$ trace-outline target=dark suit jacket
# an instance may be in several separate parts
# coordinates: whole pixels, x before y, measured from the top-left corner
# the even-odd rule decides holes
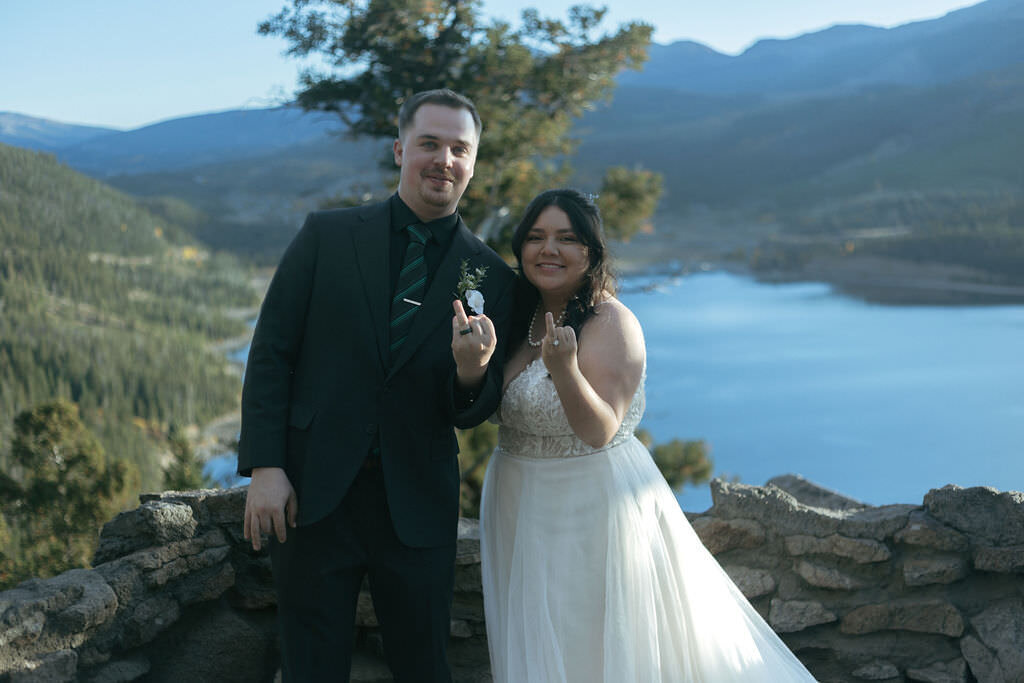
[[[501,391],[503,347],[512,301],[513,273],[500,257],[474,237],[459,219],[448,251],[435,273],[405,344],[391,363],[387,354],[390,312],[388,203],[312,213],[283,256],[264,300],[250,350],[242,393],[242,424],[238,455],[238,473],[249,476],[253,467],[283,466],[298,496],[300,526],[321,520],[339,504],[378,436],[386,492],[396,534],[407,546],[428,547],[455,542],[460,482],[458,447],[452,427],[469,428],[485,420],[497,407]],[[479,396],[467,408],[457,409],[453,395],[455,366],[451,350],[452,304],[464,258],[472,269],[483,264],[489,267],[482,286],[486,313],[495,323],[499,342]]]

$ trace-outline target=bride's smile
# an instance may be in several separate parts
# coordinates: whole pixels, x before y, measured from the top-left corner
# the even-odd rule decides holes
[[[524,239],[522,249],[522,261],[524,274],[545,298],[570,298],[580,286],[590,265],[588,250],[573,229],[568,215],[557,206],[549,206],[542,211]]]

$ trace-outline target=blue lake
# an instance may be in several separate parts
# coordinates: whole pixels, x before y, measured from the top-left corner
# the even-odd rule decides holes
[[[643,424],[659,443],[674,438],[707,440],[717,475],[757,485],[778,474],[795,473],[870,504],[920,503],[927,490],[952,483],[962,486],[988,485],[1003,490],[1024,490],[1024,306],[954,307],[881,306],[838,295],[825,284],[768,285],[729,273],[715,272],[690,276],[650,291],[638,292],[639,281],[630,281],[621,298],[636,314],[644,328],[648,350],[647,411]],[[685,488],[677,494],[683,509],[700,512],[712,504],[707,485]],[[234,455],[209,461],[207,471],[220,480],[234,469]]]
[[[775,475],[792,472],[870,504],[920,503],[927,490],[952,483],[962,486],[988,485],[1004,490],[1024,490],[1024,306],[960,307],[881,306],[838,295],[825,284],[769,285],[731,274],[716,272],[689,277],[656,291],[621,296],[643,324],[648,350],[647,411],[643,424],[658,442],[676,438],[703,438],[710,444],[716,476],[736,476],[744,483],[761,484]],[[678,496],[685,510],[700,511],[712,504],[707,486],[684,488]]]

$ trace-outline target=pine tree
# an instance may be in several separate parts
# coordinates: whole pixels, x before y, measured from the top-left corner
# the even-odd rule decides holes
[[[164,474],[164,488],[168,490],[188,490],[204,488],[210,488],[213,483],[204,473],[202,463],[196,455],[191,443],[180,428],[172,424],[167,438],[171,451],[172,459]]]
[[[260,34],[281,36],[290,43],[289,53],[296,56],[319,55],[334,71],[308,70],[302,77],[298,101],[305,109],[336,112],[352,135],[393,139],[397,130],[397,109],[404,100],[417,91],[446,87],[470,96],[479,110],[485,131],[479,147],[474,176],[459,211],[480,236],[500,250],[506,250],[512,226],[530,199],[541,191],[566,183],[573,173],[568,159],[577,146],[570,134],[572,123],[600,102],[612,99],[616,75],[625,68],[637,69],[646,61],[652,26],[638,22],[628,23],[612,33],[598,34],[606,10],[581,5],[571,8],[567,22],[542,17],[535,9],[524,10],[520,28],[498,20],[487,24],[480,18],[478,0],[444,0],[427,3],[410,0],[296,0],[259,26]],[[633,183],[624,178],[639,171],[620,169],[606,178],[597,204],[613,203],[621,189],[647,192],[650,201],[633,202],[632,206],[647,211],[622,222],[606,223],[611,236],[626,237],[651,215],[661,184],[651,184],[648,173]],[[381,159],[384,168],[394,168],[390,151]],[[337,203],[352,203],[345,197]]]
[[[9,550],[0,561],[0,580],[4,579],[2,563],[7,562],[7,583],[33,576],[52,576],[71,568],[87,566],[95,548],[100,526],[116,512],[127,475],[127,466],[122,462],[109,463],[97,439],[82,423],[76,405],[61,399],[39,405],[16,416],[8,472],[0,474],[0,511],[5,519],[6,532],[10,537]]]

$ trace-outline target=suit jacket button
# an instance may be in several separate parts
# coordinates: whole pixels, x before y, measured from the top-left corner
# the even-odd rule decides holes
[[[375,423],[366,423],[366,433],[372,435],[376,433],[378,429],[378,425]]]

